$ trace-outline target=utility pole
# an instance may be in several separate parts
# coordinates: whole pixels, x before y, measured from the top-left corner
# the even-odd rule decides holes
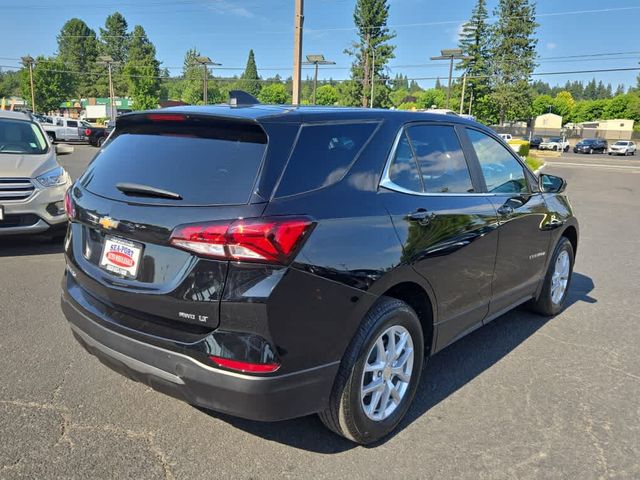
[[[295,0],[294,33],[294,49],[293,66],[292,105],[299,105],[300,101],[301,66],[302,58],[302,39],[304,16],[304,0]]]
[[[209,66],[218,66],[223,65],[213,61],[207,56],[200,56],[195,59],[197,63],[204,65],[203,88],[203,101],[206,106],[208,103],[208,74]]]
[[[315,54],[313,55],[306,55],[307,61],[303,62],[304,65],[315,65],[314,78],[313,97],[312,102],[315,106],[316,102],[317,83],[318,73],[318,65],[335,65],[335,62],[325,60],[324,55],[320,54]]]
[[[467,77],[466,73],[463,77],[463,81],[461,98],[460,103],[460,109],[459,113],[463,115],[464,105],[465,93],[467,78]]]
[[[448,83],[447,100],[447,108],[450,108],[450,103],[452,83],[453,70],[454,60],[466,60],[471,59],[471,57],[463,55],[463,51],[460,49],[442,49],[441,52],[441,56],[431,57],[431,60],[450,60],[449,73]]]
[[[29,55],[28,55],[21,58],[23,66],[28,66],[29,70],[30,82],[31,97],[31,101],[32,113],[36,113],[35,97],[33,77],[33,69],[34,59]]]
[[[370,104],[370,108],[373,108],[374,96],[375,74],[375,48],[372,48],[372,59],[371,80],[371,85]]]
[[[113,85],[112,76],[112,66],[115,64],[119,64],[119,62],[115,62],[111,56],[105,55],[103,56],[98,56],[99,64],[107,65],[108,69],[109,90],[110,106],[110,119],[112,122],[115,121],[116,116],[115,99],[115,93]]]

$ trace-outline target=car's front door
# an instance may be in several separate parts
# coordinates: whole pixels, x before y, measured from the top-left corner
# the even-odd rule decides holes
[[[532,174],[528,172],[510,149],[488,134],[479,130],[468,128],[467,133],[481,169],[487,190],[498,213],[499,223],[499,233],[498,250],[492,287],[492,297],[489,315],[494,317],[518,303],[528,299],[535,293],[539,282],[545,271],[546,261],[550,253],[550,229],[557,225],[548,215],[546,205]]]
[[[436,299],[437,350],[470,330],[482,324],[490,302],[492,277],[497,248],[497,214],[489,196],[478,192],[480,185],[476,182],[480,176],[476,167],[469,168],[459,139],[460,127],[444,124],[418,124],[407,127],[398,138],[392,159],[385,170],[380,192],[383,202],[391,216],[403,248],[403,263],[410,264],[432,286]]]
[[[78,122],[75,120],[67,120],[65,127],[65,140],[78,140],[79,138]]]

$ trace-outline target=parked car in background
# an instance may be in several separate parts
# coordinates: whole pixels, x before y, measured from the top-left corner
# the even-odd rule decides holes
[[[589,154],[598,153],[606,153],[608,149],[608,144],[606,140],[600,139],[583,139],[575,145],[572,152],[577,153]]]
[[[0,111],[0,236],[43,232],[64,233],[67,221],[64,206],[64,194],[71,184],[71,180],[67,172],[57,163],[56,154],[72,153],[72,147],[65,145],[54,146],[49,142],[41,125],[27,113]]]
[[[538,147],[539,150],[543,150],[564,151],[564,152],[568,151],[570,146],[568,141],[564,140],[562,137],[551,137],[549,140],[541,142]]]
[[[84,131],[89,124],[85,122],[73,119],[62,117],[48,117],[51,118],[51,122],[41,123],[44,129],[51,142],[56,142],[60,141],[67,142],[71,141],[74,142],[86,141],[86,136],[84,135]]]
[[[97,147],[101,147],[113,129],[113,127],[108,124],[104,127],[100,127],[90,126],[85,129],[85,134],[90,145]]]
[[[538,149],[541,143],[544,141],[542,137],[538,136],[534,136],[530,139],[527,137],[523,137],[524,140],[528,140],[531,149]]]
[[[608,155],[635,155],[636,151],[636,144],[632,141],[618,141],[609,147]]]
[[[452,115],[361,109],[253,105],[178,107],[121,116],[109,141],[69,191],[66,204],[71,224],[65,244],[66,267],[61,304],[75,338],[91,353],[118,372],[195,405],[255,420],[274,421],[317,413],[328,428],[358,443],[372,443],[393,431],[408,411],[420,382],[424,358],[524,302],[543,315],[556,315],[565,307],[578,240],[578,225],[564,192],[566,182],[551,175],[535,176],[490,128]]]
[[[499,136],[506,142],[508,142],[513,139],[512,135],[507,133],[500,133]]]

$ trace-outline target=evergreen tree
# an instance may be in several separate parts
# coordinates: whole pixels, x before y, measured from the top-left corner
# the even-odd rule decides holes
[[[148,38],[145,31],[142,26],[136,25],[131,35],[128,56],[128,60],[124,68],[124,72],[127,78],[129,86],[129,95],[133,98],[134,108],[138,110],[156,108],[159,102],[160,82],[160,63],[156,58],[156,50],[154,46]]]
[[[72,18],[64,24],[57,38],[58,44],[58,57],[66,69],[73,72],[72,90],[78,98],[89,97],[96,94],[95,82],[96,62],[99,51],[99,44],[95,32],[87,26],[85,22],[77,18]]]
[[[116,11],[105,19],[105,27],[100,29],[99,55],[104,56],[108,56],[112,58],[115,63],[112,67],[112,77],[115,95],[122,96],[127,93],[128,85],[126,78],[122,74],[122,70],[128,58],[129,38],[128,29],[128,25],[123,15]],[[101,96],[109,96],[108,81],[108,67],[102,64],[98,64],[95,69],[98,74],[94,79],[96,93]]]
[[[434,89],[442,90],[443,88],[442,84],[439,77],[436,80]]]
[[[348,103],[365,107],[369,106],[371,92],[372,76],[374,80],[374,106],[389,106],[389,93],[388,78],[384,71],[389,60],[394,58],[394,46],[388,42],[396,36],[387,27],[389,12],[388,0],[357,0],[353,15],[359,41],[353,43],[350,49],[344,51],[354,58],[351,71],[353,81],[349,89],[349,93],[352,97]]]
[[[259,95],[261,88],[261,83],[259,78],[253,50],[251,48],[248,58],[245,70],[241,77],[240,88],[246,92],[256,97]]]
[[[529,0],[500,0],[494,13],[498,18],[493,30],[493,46],[492,50],[494,79],[492,97],[493,101],[497,108],[498,118],[501,123],[508,120],[528,117],[531,103],[531,92],[529,86],[529,82],[536,65],[536,49],[537,41],[535,34],[538,25],[535,19],[535,5]]]
[[[33,78],[36,108],[38,112],[47,113],[52,110],[56,110],[62,102],[66,101],[73,93],[73,75],[65,71],[65,65],[56,57],[47,58],[40,56],[36,60],[33,70]],[[31,88],[28,68],[24,68],[22,72],[21,85],[23,98],[31,100]]]
[[[619,84],[617,87],[615,92],[615,96],[624,95],[625,93],[625,88],[624,84]]]
[[[183,73],[182,90],[180,93],[180,99],[185,102],[191,104],[203,104],[203,67],[197,60],[201,53],[194,48],[191,48],[186,52],[183,64]]]
[[[594,77],[586,86],[584,90],[584,99],[589,100],[596,100],[597,98],[597,85],[596,80]]]
[[[464,71],[469,78],[468,87],[465,95],[480,101],[490,93],[490,85],[491,67],[489,63],[491,48],[490,43],[491,39],[486,0],[478,0],[472,11],[471,18],[463,25],[458,46],[469,59],[461,61],[457,68]],[[481,119],[485,119],[487,112],[476,109],[475,115]]]

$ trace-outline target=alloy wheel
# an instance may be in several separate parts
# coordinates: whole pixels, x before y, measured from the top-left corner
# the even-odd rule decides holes
[[[563,299],[567,288],[570,270],[570,260],[568,252],[566,250],[562,250],[556,260],[551,282],[551,299],[554,304],[559,305]]]
[[[384,331],[377,339],[368,353],[362,376],[360,396],[361,404],[365,415],[373,421],[382,421],[389,417],[401,403],[409,387],[413,370],[414,350],[412,338],[408,330],[402,326],[396,325]]]

